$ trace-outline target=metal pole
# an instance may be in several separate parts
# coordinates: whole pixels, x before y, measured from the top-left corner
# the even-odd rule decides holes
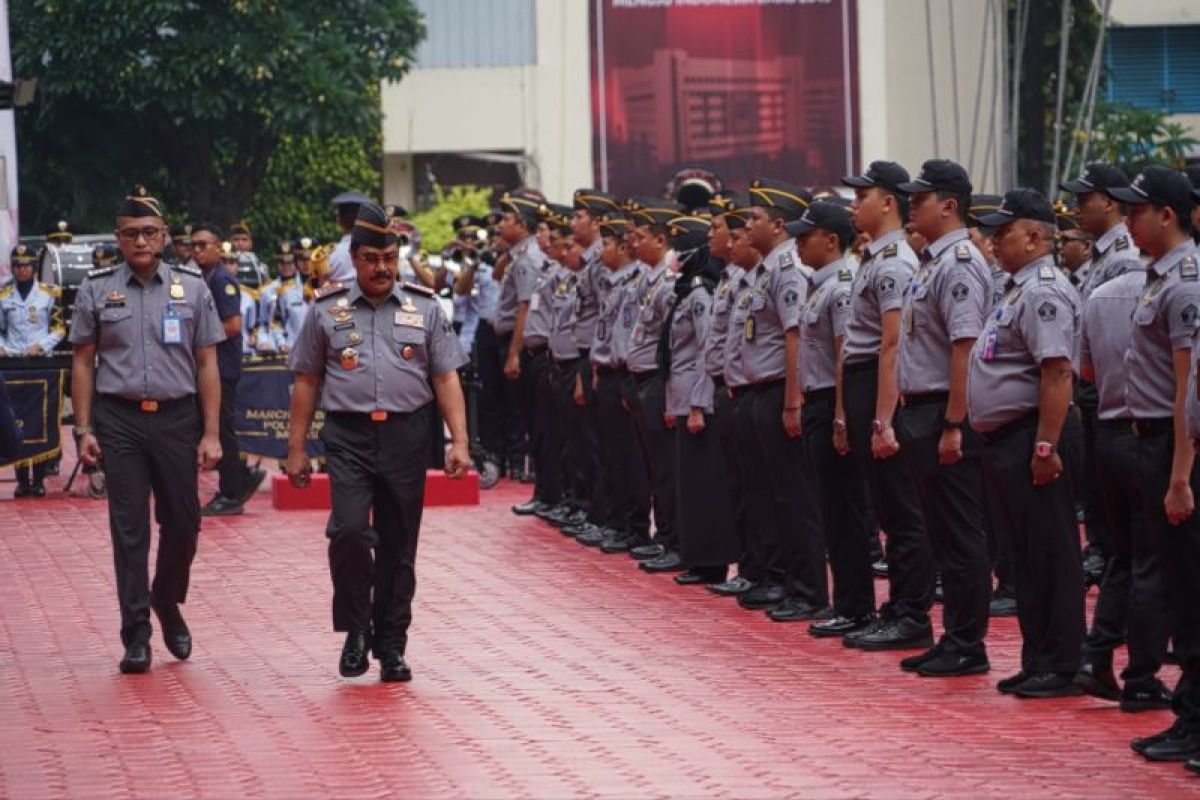
[[[992,10],[992,2],[989,0],[987,4],[987,11],[982,28],[982,36],[979,51],[979,60],[975,98],[974,116],[968,162],[968,168],[973,170],[975,165],[975,158],[979,127],[982,100],[983,80],[986,63],[987,48],[989,43],[988,35],[993,15]]]
[[[595,4],[596,14],[596,31],[598,112],[600,176],[599,183],[601,191],[607,192],[608,188],[607,97],[605,67],[605,40],[603,8],[606,0],[596,0]]]
[[[933,125],[933,149],[935,157],[941,157],[938,117],[936,81],[934,61],[933,42],[930,0],[925,0],[925,9],[927,36],[926,48],[929,72],[929,84],[931,96],[931,113]]]
[[[1017,168],[1020,128],[1020,90],[1022,78],[1023,53],[1028,31],[1028,20],[1031,0],[1018,0],[1017,13],[1017,26],[1013,46],[1013,66],[1010,74],[1011,96],[1010,107],[1011,121],[1006,150],[1009,158],[1009,172],[1007,182],[1009,186],[1016,186],[1018,182]]]
[[[1112,0],[1106,0],[1102,9],[1101,24],[1089,69],[1088,77],[1072,131],[1068,155],[1060,175],[1060,180],[1066,180],[1072,172],[1075,160],[1075,155],[1080,145],[1080,136],[1084,129],[1085,119],[1088,120],[1087,127],[1090,135],[1090,116],[1088,109],[1094,105],[1099,78],[1104,38]],[[1086,163],[1086,145],[1080,160],[1081,165]]]
[[[854,141],[851,81],[852,75],[850,57],[849,0],[842,0],[842,18],[843,52],[842,58],[844,86],[843,90],[844,110],[846,174],[854,174],[856,171],[854,163]]]
[[[1067,58],[1072,17],[1071,0],[1061,0],[1061,19],[1055,119],[1053,128],[1054,136],[1052,167],[1047,180],[1046,195],[1054,200],[1058,195],[1058,178],[1061,149],[1065,92],[1067,81]]]
[[[1105,0],[1100,25],[1095,56],[1096,74],[1088,107],[1083,139],[1082,162],[1086,163],[1090,149],[1095,107],[1099,81],[1100,64],[1111,10],[1112,0]]]
[[[947,9],[949,29],[952,87],[954,122],[954,151],[953,155],[956,160],[961,160],[961,148],[962,150],[959,98],[957,52],[956,44],[957,38],[953,10],[954,4],[953,0],[947,0]]]

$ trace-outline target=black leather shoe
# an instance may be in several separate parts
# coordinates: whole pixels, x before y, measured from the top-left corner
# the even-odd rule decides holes
[[[1147,748],[1169,737],[1182,733],[1183,729],[1182,723],[1177,719],[1171,727],[1157,733],[1148,736],[1135,738],[1131,741],[1130,745],[1133,750],[1139,754],[1144,754]]]
[[[775,622],[795,622],[819,620],[825,619],[830,615],[829,607],[818,607],[795,599],[789,598],[773,608],[767,610],[766,614],[768,618]]]
[[[1112,669],[1112,658],[1110,653],[1085,655],[1073,681],[1088,695],[1099,698],[1113,701],[1118,700],[1121,694],[1121,690]]]
[[[684,569],[682,557],[677,553],[669,551],[656,558],[643,561],[639,564],[639,568],[646,572],[651,573],[678,572]]]
[[[207,517],[212,516],[230,516],[243,514],[244,510],[242,505],[234,500],[219,494],[212,498],[210,502],[201,508],[201,516]]]
[[[649,560],[658,558],[666,554],[666,549],[661,543],[655,542],[649,542],[651,543],[639,545],[630,549],[630,555],[635,559],[641,561]]]
[[[255,494],[267,475],[266,471],[260,468],[254,468],[249,471],[245,486],[240,497],[235,500],[238,505],[243,505],[251,499]]]
[[[145,642],[136,642],[127,646],[124,655],[119,664],[121,674],[138,674],[147,672],[151,665],[151,652],[150,645]]]
[[[1189,761],[1185,762],[1185,769],[1196,774],[1200,774],[1200,757],[1187,760]]]
[[[190,656],[192,649],[192,638],[189,630],[177,604],[158,604],[152,603],[152,608],[159,620],[165,645],[170,653],[179,660],[187,660]]]
[[[942,647],[940,641],[938,644],[920,653],[902,659],[899,663],[900,668],[904,671],[909,672],[916,672],[927,663],[936,659],[942,655]]]
[[[1082,562],[1082,569],[1084,577],[1084,583],[1085,589],[1092,585],[1099,585],[1102,579],[1106,566],[1106,559],[1104,555],[1095,549],[1090,549],[1085,552]]]
[[[990,664],[986,656],[980,655],[965,655],[943,652],[933,658],[926,661],[916,670],[917,674],[923,677],[957,677],[982,674],[987,673],[990,669]]]
[[[1032,674],[1013,691],[1016,696],[1027,699],[1040,699],[1078,696],[1082,694],[1082,689],[1074,683],[1074,676],[1066,673],[1038,672]]]
[[[44,483],[41,481],[35,481],[30,488],[30,496],[37,498],[44,498],[47,493]]]
[[[865,651],[880,651],[929,648],[933,646],[932,629],[928,624],[923,626],[906,619],[902,619],[885,623],[876,630],[857,638],[855,646]]]
[[[514,505],[511,507],[512,513],[521,516],[528,516],[536,514],[540,510],[544,510],[546,507],[544,503],[536,499],[532,499],[524,503]]]
[[[882,578],[888,577],[888,563],[882,558],[873,562],[871,566],[871,570],[874,576]]]
[[[412,680],[412,673],[401,654],[397,651],[391,651],[381,656],[381,682],[407,682]]]
[[[607,554],[627,553],[634,545],[632,541],[632,535],[624,533],[616,533],[603,541],[600,545],[600,550]]]
[[[706,586],[709,591],[720,596],[738,596],[752,589],[755,585],[753,582],[739,575],[737,575],[724,581],[711,583]]]
[[[1200,756],[1200,733],[1193,732],[1183,729],[1181,725],[1180,728],[1146,747],[1140,754],[1149,761],[1186,761]]]
[[[1030,678],[1030,674],[1023,670],[1007,678],[1000,680],[996,685],[997,690],[1003,694],[1014,694],[1021,685]]]
[[[368,635],[363,632],[349,632],[347,636],[341,655],[339,663],[339,673],[344,677],[359,677],[368,670]]]
[[[559,525],[564,524],[565,517],[572,513],[572,509],[564,504],[549,504],[534,512],[536,517],[553,525]]]
[[[834,616],[828,619],[816,622],[809,626],[809,634],[818,638],[828,638],[839,637],[862,629],[872,623],[876,618],[873,612],[853,617]]]
[[[27,484],[18,484],[13,493],[13,497],[18,499],[30,496],[32,493],[32,485],[25,483]]]
[[[727,570],[725,566],[717,567],[693,567],[675,576],[674,581],[680,585],[714,584],[725,577]]]
[[[765,583],[760,584],[738,596],[737,601],[742,608],[753,610],[762,610],[776,606],[787,597],[782,587]]]
[[[859,639],[863,636],[876,631],[881,627],[890,622],[890,619],[883,616],[878,616],[866,625],[858,629],[849,632],[842,637],[843,641],[843,646],[849,648],[856,648]]]
[[[598,547],[605,541],[614,536],[616,532],[605,528],[595,527],[577,536],[576,541],[583,545],[590,547]]]
[[[559,527],[573,526],[587,523],[587,515],[585,511],[578,509],[570,509],[563,515],[560,520],[551,522]]]
[[[992,598],[989,603],[989,614],[993,617],[1008,617],[1017,615],[1017,605],[1015,596],[1012,590],[1003,586],[999,586],[995,591]]]
[[[1119,696],[1119,706],[1122,711],[1133,713],[1154,710],[1170,709],[1172,705],[1172,692],[1158,680],[1144,686],[1132,686],[1127,683]]]
[[[564,525],[560,530],[564,536],[576,537],[589,531],[596,529],[597,526],[585,521],[578,524]]]

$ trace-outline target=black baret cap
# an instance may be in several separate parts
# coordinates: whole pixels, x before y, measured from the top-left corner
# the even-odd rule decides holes
[[[385,208],[373,202],[368,201],[360,204],[351,233],[351,244],[364,245],[373,247],[384,248],[398,241],[397,235],[391,228],[391,219]]]
[[[946,159],[931,159],[923,163],[920,174],[912,181],[899,184],[897,190],[908,193],[931,192],[946,192],[966,196],[972,195],[973,188],[968,173],[961,165]]]
[[[980,220],[981,216],[994,212],[1000,207],[1003,199],[1000,195],[988,194],[973,194],[971,198],[967,216],[968,222],[971,227],[984,227]]]
[[[846,186],[856,188],[878,187],[889,191],[902,193],[901,185],[910,182],[910,176],[907,170],[896,162],[878,160],[871,163],[865,173],[861,175],[844,177],[841,182]]]
[[[1056,216],[1049,200],[1039,191],[1027,188],[1017,188],[1006,193],[999,207],[993,212],[981,215],[979,219],[981,225],[989,227],[998,227],[1020,219],[1026,219],[1056,225]]]
[[[573,209],[587,211],[597,216],[621,210],[621,200],[614,195],[591,188],[582,188],[575,191],[573,197]]]
[[[332,201],[333,205],[338,206],[357,206],[372,201],[365,195],[356,191],[346,191],[335,196]]]
[[[1064,191],[1074,194],[1079,194],[1095,192],[1106,192],[1110,189],[1128,187],[1130,182],[1126,174],[1118,168],[1110,164],[1098,161],[1087,164],[1081,174],[1075,179],[1061,183],[1060,188]]]
[[[816,230],[825,230],[836,234],[845,241],[854,240],[855,230],[851,213],[845,206],[825,200],[818,200],[811,204],[801,218],[787,224],[786,229],[791,236],[798,237]]]
[[[1117,187],[1106,190],[1108,195],[1119,201],[1132,204],[1151,204],[1161,207],[1172,207],[1181,218],[1189,218],[1196,202],[1191,182],[1182,172],[1163,166],[1154,165],[1146,168],[1126,187]]]
[[[149,194],[145,187],[139,184],[135,186],[132,192],[126,196],[118,207],[116,217],[152,217],[163,218],[162,210],[160,202]]]
[[[651,197],[631,197],[624,203],[624,209],[627,215],[635,226],[660,225],[667,225],[671,220],[686,214],[686,210],[682,204],[669,200]]]
[[[707,243],[709,231],[711,227],[711,221],[700,217],[692,216],[680,216],[669,221],[668,226],[671,247],[678,252],[692,250]]]
[[[788,221],[800,218],[804,211],[813,201],[812,194],[807,189],[779,180],[768,178],[756,178],[751,182],[748,192],[752,206],[778,209]]]

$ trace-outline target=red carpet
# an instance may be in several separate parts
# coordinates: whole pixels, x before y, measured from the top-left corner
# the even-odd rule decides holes
[[[0,797],[565,797],[931,797],[1012,798],[1179,797],[1200,795],[1200,782],[1175,765],[1148,765],[1128,749],[1128,739],[1169,725],[1168,713],[1127,715],[1098,700],[1022,701],[996,694],[993,683],[1017,668],[1016,620],[995,620],[989,641],[993,674],[954,680],[926,680],[897,670],[898,655],[862,653],[808,637],[803,625],[777,625],[697,588],[677,588],[668,576],[643,576],[628,558],[585,549],[538,522],[512,517],[507,506],[528,496],[528,488],[505,485],[483,493],[482,506],[430,509],[425,516],[415,623],[408,657],[416,678],[408,685],[380,685],[376,667],[367,677],[347,682],[335,674],[341,639],[330,631],[323,511],[274,512],[264,490],[241,517],[205,521],[186,614],[197,643],[191,662],[175,663],[155,635],[153,670],[145,676],[119,676],[118,620],[104,502],[62,496],[62,479],[51,479],[51,500],[0,502]],[[204,476],[206,501],[214,478]]]

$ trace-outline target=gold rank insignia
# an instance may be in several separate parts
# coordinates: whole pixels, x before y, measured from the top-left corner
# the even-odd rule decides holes
[[[340,352],[340,362],[343,369],[348,370],[354,370],[358,365],[358,351],[351,347],[347,347]]]
[[[408,313],[415,313],[418,309],[409,297],[404,297],[401,304],[401,311]]]
[[[755,319],[752,315],[746,319],[744,326],[744,337],[746,342],[754,342],[756,333]]]
[[[29,322],[36,325],[39,320],[38,311],[36,307],[30,307],[28,310]]]
[[[344,309],[348,307],[349,303],[348,298],[342,297],[337,300],[335,304],[338,307]]]
[[[353,344],[357,344],[361,342],[361,335],[353,330],[348,336],[348,340]]]
[[[178,277],[175,277],[169,289],[169,295],[172,300],[182,300],[185,296],[185,291]]]

